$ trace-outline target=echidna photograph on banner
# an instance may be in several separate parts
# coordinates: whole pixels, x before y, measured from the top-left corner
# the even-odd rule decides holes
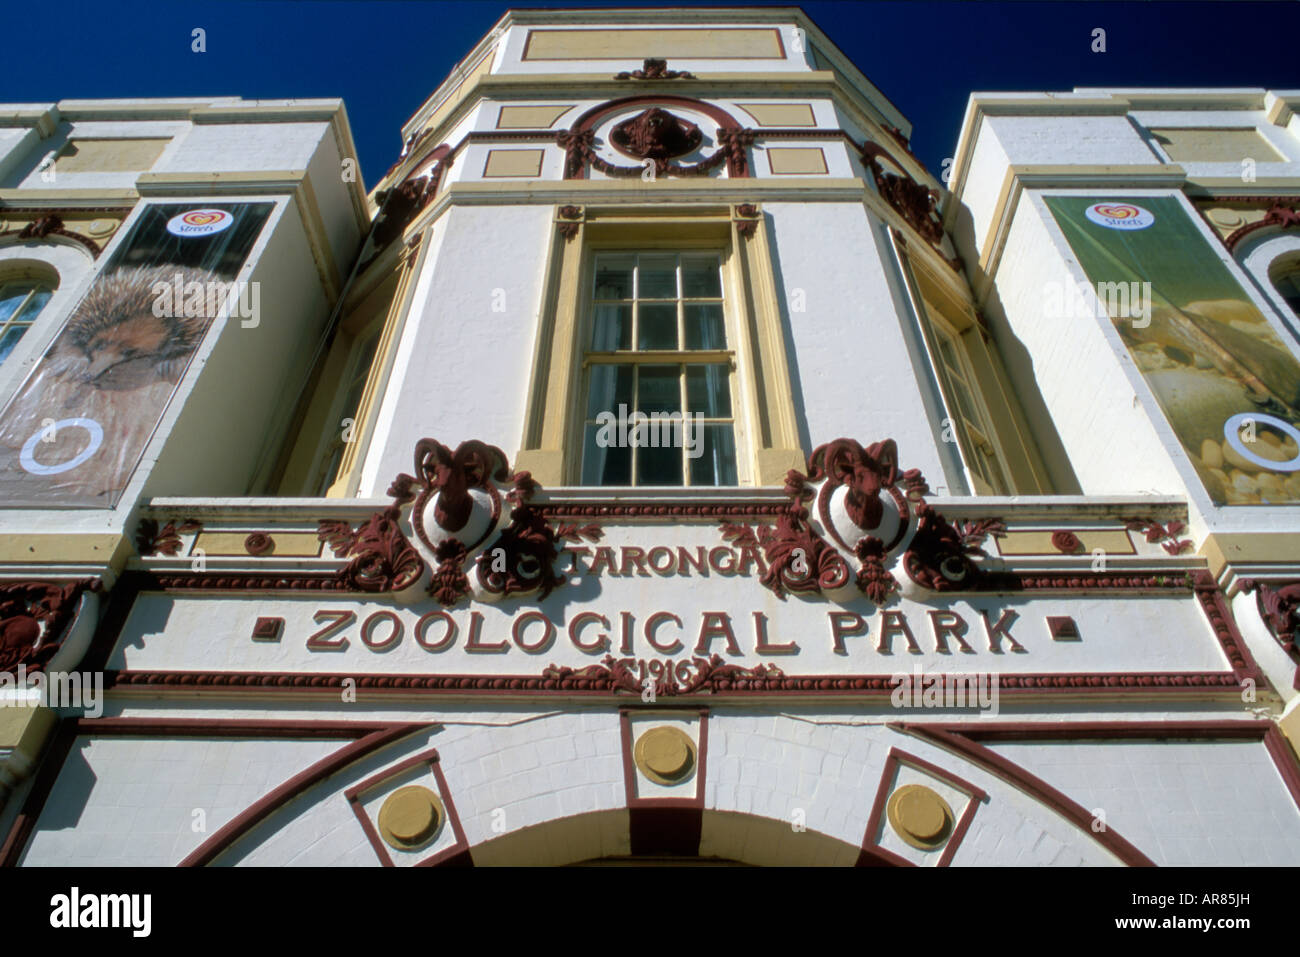
[[[0,500],[9,505],[114,507],[214,319],[230,311],[243,292],[237,278],[274,205],[264,203],[156,204],[145,208],[101,275],[94,282],[0,416]]]
[[[1125,287],[1131,294],[1120,302],[1129,306],[1136,295],[1150,299],[1142,309],[1107,307],[1112,322],[1213,501],[1221,506],[1300,503],[1300,363],[1207,243],[1175,197],[1049,196],[1044,199],[1088,279],[1100,290]]]

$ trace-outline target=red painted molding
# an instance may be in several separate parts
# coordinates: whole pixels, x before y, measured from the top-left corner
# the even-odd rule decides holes
[[[670,715],[674,712],[654,708],[623,708],[619,709],[621,746],[624,774],[625,798],[629,812],[629,838],[633,855],[662,853],[692,855],[698,854],[702,834],[708,754],[708,708],[699,708],[696,712],[699,718],[697,765],[694,777],[695,792],[693,797],[663,798],[636,797],[636,771],[633,755],[631,715],[635,713]]]
[[[1276,725],[1270,721],[1263,737],[1263,742],[1298,809],[1300,809],[1300,757]]]
[[[430,749],[371,776],[359,784],[347,789],[344,793],[378,858],[385,867],[395,867],[389,852],[373,823],[360,803],[361,795],[415,766],[427,764],[437,783],[439,796],[443,803],[455,840],[452,845],[418,862],[417,867],[437,866],[443,864],[472,863],[469,845],[441,768],[440,759],[436,749]]]
[[[1127,721],[1090,721],[939,723],[924,726],[974,741],[1103,740],[1164,740],[1172,738],[1203,740],[1235,740],[1262,741],[1296,804],[1300,810],[1300,758],[1275,723],[1262,719],[1222,719],[1217,720]]]
[[[1272,688],[1267,679],[1252,657],[1235,623],[1235,619],[1225,596],[1212,575],[1207,569],[1200,569],[1191,573],[1195,593],[1233,670],[1233,674],[1238,683],[1252,679],[1260,689]]]
[[[619,709],[620,733],[623,755],[625,797],[629,808],[644,807],[693,807],[702,811],[704,807],[704,793],[707,768],[708,724],[709,708],[688,709],[699,715],[699,723],[697,765],[695,773],[696,790],[694,797],[658,798],[644,798],[636,796],[636,771],[633,756],[633,745],[631,725],[631,714],[661,715],[665,717],[680,716],[681,712],[651,706],[647,708],[636,708],[624,707]]]
[[[0,849],[0,867],[17,867],[32,832],[77,737],[74,722],[68,721],[58,727],[42,761],[30,791],[19,813],[16,817]]]
[[[129,671],[106,671],[105,686],[173,690],[219,688],[233,692],[319,693],[342,688],[345,681],[354,681],[358,690],[389,694],[468,694],[492,696],[564,693],[573,696],[617,696],[621,690],[610,677],[585,677],[578,672],[560,677],[507,675],[387,674],[364,675],[332,673],[274,672]],[[1116,693],[1140,695],[1235,691],[1240,687],[1235,674],[1207,672],[1159,673],[1126,672],[1101,674],[999,674],[1000,693],[1016,695]],[[710,697],[769,695],[857,696],[887,700],[896,688],[891,675],[783,675],[778,677],[731,678],[718,682]]]
[[[230,821],[178,864],[183,867],[206,866],[275,811],[314,785],[374,751],[428,726],[420,724],[400,724],[372,732],[322,759],[269,792]]]
[[[345,722],[290,720],[187,718],[136,718],[114,717],[93,719],[83,718],[65,720],[59,727],[42,761],[31,791],[0,849],[0,867],[16,866],[73,746],[79,736],[165,736],[170,737],[317,738],[367,739],[399,729],[404,734],[423,726],[369,721]],[[335,752],[326,762],[343,752]]]
[[[74,719],[71,724],[78,735],[110,736],[118,737],[131,736],[278,738],[310,739],[327,738],[356,739],[395,727],[392,722],[367,721],[341,722],[313,720],[236,719],[214,718],[152,718],[111,717],[92,719],[88,718]]]
[[[879,845],[873,838],[879,828],[891,790],[890,785],[900,767],[907,766],[931,775],[967,795],[968,801],[945,844],[936,866],[947,868],[969,829],[979,805],[989,800],[987,793],[972,783],[936,765],[896,748],[891,748],[884,766],[868,823],[863,837],[857,866],[878,866],[883,863],[898,866],[915,866],[911,861]]]
[[[959,733],[928,724],[899,723],[890,726],[954,753],[994,774],[1061,815],[1129,866],[1155,866],[1153,861],[1108,825],[1105,830],[1098,832],[1092,830],[1093,814],[1037,776],[1001,755]]]
[[[1014,741],[1115,739],[1123,740],[1179,738],[1261,740],[1273,723],[1258,719],[1227,719],[1221,720],[1121,721],[1086,721],[942,723],[926,724],[927,728],[935,728],[965,737],[973,741]]]

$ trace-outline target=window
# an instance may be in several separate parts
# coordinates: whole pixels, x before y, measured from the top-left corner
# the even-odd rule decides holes
[[[1300,263],[1291,263],[1289,267],[1274,274],[1271,278],[1273,286],[1286,302],[1293,312],[1300,317]]]
[[[631,206],[622,204],[557,207],[519,450],[512,463],[547,487],[573,485],[694,487],[782,486],[789,469],[806,467],[783,333],[782,300],[762,209],[753,205]],[[619,405],[626,406],[629,427],[635,414],[660,417],[632,448],[633,428],[617,429]],[[677,423],[689,445],[662,443],[665,420],[675,413],[690,417]]]
[[[997,354],[973,306],[963,280],[936,259],[904,254],[900,258],[921,322],[921,330],[942,399],[941,441],[955,443],[970,490],[978,496],[1051,491],[1051,487],[1014,393],[1010,391]]]
[[[596,255],[590,303],[591,333],[584,361],[587,377],[581,477],[583,484],[623,486],[725,486],[738,484],[732,386],[735,355],[727,341],[720,253],[607,252]]]
[[[4,361],[13,351],[18,342],[31,326],[37,316],[52,296],[53,288],[49,284],[36,280],[23,280],[19,281],[0,282],[0,362]]]
[[[955,336],[946,329],[941,322],[933,321],[931,328],[937,348],[938,368],[944,394],[948,399],[958,420],[955,424],[959,445],[966,450],[977,494],[997,494],[1010,488],[991,438],[992,433],[979,409],[973,384],[974,380],[962,355],[962,347]],[[933,307],[928,307],[934,317]]]
[[[339,476],[340,466],[348,446],[358,428],[356,421],[364,391],[379,342],[383,324],[376,322],[365,332],[356,346],[347,374],[338,386],[344,397],[339,409],[339,428],[335,429],[315,481],[315,494],[324,496]]]

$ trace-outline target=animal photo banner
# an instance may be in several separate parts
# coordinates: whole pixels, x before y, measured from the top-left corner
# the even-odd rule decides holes
[[[1300,503],[1300,363],[1249,297],[1174,196],[1136,198],[1053,196],[1044,198],[1097,295],[1094,307],[1108,314],[1213,501],[1220,506]]]
[[[247,301],[243,283],[234,283],[274,206],[264,203],[159,204],[147,206],[16,394],[0,413],[0,506],[115,507],[212,321],[226,310],[233,317]]]

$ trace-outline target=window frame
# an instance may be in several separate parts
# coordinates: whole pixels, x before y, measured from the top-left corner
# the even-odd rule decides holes
[[[590,336],[588,290],[596,250],[723,249],[724,315],[737,360],[733,376],[737,485],[724,488],[781,486],[789,469],[806,469],[806,453],[801,444],[786,351],[782,310],[783,296],[778,292],[765,220],[760,207],[714,204],[667,208],[620,205],[557,206],[526,401],[521,443],[514,459],[516,471],[528,471],[544,486],[578,486],[581,480],[582,445],[579,418],[585,418],[584,336]],[[678,486],[685,495],[701,486]]]
[[[977,378],[963,339],[970,331],[958,332],[935,305],[922,297],[930,322],[929,332],[935,340],[935,365],[951,421],[955,418],[956,436],[976,495],[1002,495],[1014,493],[1005,457],[996,439],[989,412],[981,396]],[[949,346],[957,369],[944,351],[945,344]],[[969,411],[963,407],[963,397],[969,405]],[[995,474],[991,474],[987,462],[992,464]],[[976,452],[982,452],[985,458],[981,459]]]
[[[990,335],[979,318],[961,279],[952,270],[928,249],[900,248],[895,236],[895,247],[921,328],[925,351],[939,388],[944,413],[951,425],[961,467],[969,488],[977,495],[1051,494],[1054,490],[1032,433],[1007,378],[996,348],[990,347]],[[965,386],[963,394],[980,420],[967,427],[968,416],[963,412],[937,340],[942,335],[952,343]],[[998,474],[991,476],[976,451],[990,452]]]
[[[0,346],[11,329],[21,327],[22,331],[14,341],[14,346],[7,355],[0,356],[0,363],[4,363],[17,352],[21,342],[37,323],[42,313],[48,308],[58,289],[57,281],[52,282],[42,276],[22,277],[0,275],[0,300],[5,299],[5,289],[14,286],[28,286],[22,300],[9,316],[0,318]],[[34,298],[40,293],[46,293],[45,301],[32,312],[30,308]]]
[[[568,474],[570,484],[596,488],[734,488],[743,485],[742,436],[747,436],[737,382],[739,337],[728,291],[733,287],[729,272],[731,251],[722,244],[684,239],[669,245],[638,245],[593,243],[585,250],[583,314],[577,329],[579,347],[583,345],[580,368],[579,412],[575,415],[570,447],[578,450]],[[593,424],[588,414],[594,367],[630,365],[634,371],[634,383],[642,366],[671,365],[681,368],[677,376],[681,411],[687,415],[688,365],[726,365],[730,416],[703,418],[702,425],[725,423],[732,427],[736,480],[734,484],[692,485],[689,460],[682,449],[682,484],[661,487],[636,482],[637,449],[633,448],[630,462],[631,482],[625,486],[587,484],[583,480],[586,452],[586,427]],[[614,257],[631,256],[639,273],[640,257],[675,256],[674,271],[679,293],[672,299],[641,299],[638,287],[630,300],[597,300],[594,287],[598,261],[604,256]],[[677,309],[678,349],[637,349],[638,316],[642,302],[673,303]],[[716,299],[722,310],[725,349],[685,349],[685,309],[689,302],[712,302]],[[600,352],[592,348],[598,307],[616,302],[630,302],[633,312],[631,335],[633,349]],[[692,256],[717,256],[720,290],[719,297],[686,297],[680,280],[683,259]]]
[[[337,322],[332,342],[328,343],[300,403],[298,424],[289,432],[294,438],[286,448],[274,482],[281,494],[333,498],[355,495],[383,396],[383,387],[393,362],[396,342],[409,307],[424,245],[394,243],[382,255],[382,260],[369,266],[364,282],[351,290],[347,300],[339,305],[344,317]],[[344,418],[353,418],[352,441],[345,443],[342,457],[331,475],[328,466]],[[345,391],[360,380],[365,381],[356,410],[344,417]],[[375,347],[368,357],[363,354],[372,341]]]
[[[32,371],[33,364],[47,350],[97,273],[95,258],[81,245],[61,238],[51,237],[39,242],[10,240],[0,244],[0,282],[21,281],[47,282],[53,289],[53,295],[43,308],[37,321],[24,335],[4,362],[0,364],[0,404],[6,402]]]

